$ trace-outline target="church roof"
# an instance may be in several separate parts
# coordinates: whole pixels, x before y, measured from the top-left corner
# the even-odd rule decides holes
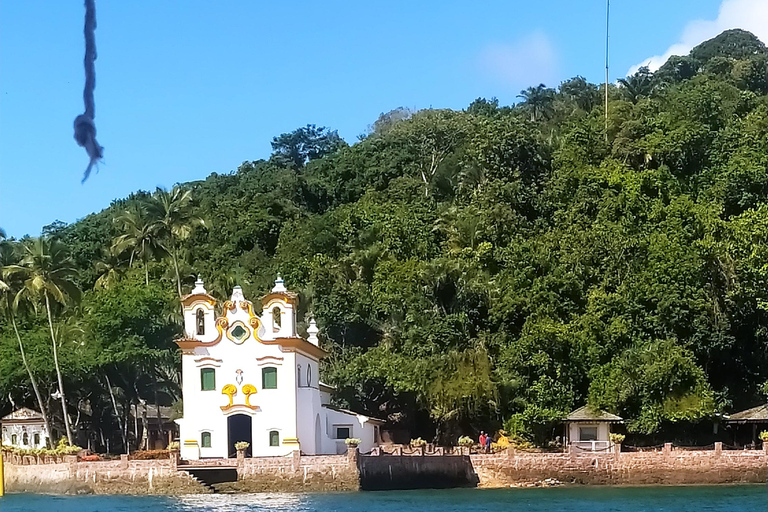
[[[345,409],[328,404],[322,404],[322,407],[330,409],[334,411],[349,415],[356,416],[360,416],[365,418],[364,422],[369,422],[379,424],[385,424],[387,421],[375,418],[359,413],[346,409]]]
[[[38,412],[29,408],[23,407],[5,416],[0,420],[4,423],[11,423],[19,421],[24,422],[32,422],[37,421],[42,422],[44,421],[42,415]]]
[[[726,422],[741,423],[764,423],[768,422],[768,404],[762,404],[762,405],[730,415],[726,420]]]
[[[623,418],[603,410],[591,408],[588,406],[584,406],[575,410],[564,419],[569,422],[622,422]]]

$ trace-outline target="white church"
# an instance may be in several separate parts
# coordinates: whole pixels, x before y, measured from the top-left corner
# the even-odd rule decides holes
[[[282,456],[298,450],[307,455],[345,453],[345,438],[360,439],[360,450],[364,452],[379,444],[381,420],[335,407],[330,404],[332,388],[319,381],[318,361],[327,354],[319,345],[315,321],[310,322],[307,339],[300,337],[296,330],[296,311],[298,296],[285,288],[279,275],[272,292],[261,298],[262,315],[255,314],[253,304],[245,298],[239,285],[233,289],[231,298],[223,303],[223,315],[216,317],[216,300],[206,292],[203,281],[198,279],[191,293],[182,298],[185,327],[184,336],[176,341],[182,353],[183,418],[176,420],[180,429],[181,458],[190,460],[235,457],[235,443],[244,441],[250,444],[245,456]]]

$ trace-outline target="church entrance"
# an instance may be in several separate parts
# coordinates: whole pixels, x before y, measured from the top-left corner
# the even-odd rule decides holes
[[[249,443],[249,447],[245,450],[245,457],[251,457],[252,451],[252,417],[242,414],[236,414],[228,417],[228,457],[232,458],[236,457],[236,451],[235,444],[244,441]]]

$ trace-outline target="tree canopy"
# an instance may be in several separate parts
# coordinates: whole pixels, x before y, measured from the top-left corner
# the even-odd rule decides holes
[[[645,69],[609,87],[607,135],[600,87],[578,76],[553,89],[543,84],[522,91],[519,105],[500,106],[498,100],[478,98],[465,111],[397,109],[378,118],[364,137],[349,146],[331,129],[310,125],[274,138],[271,159],[245,162],[234,172],[180,185],[171,191],[139,192],[71,225],[47,225],[44,236],[68,248],[83,302],[66,305],[50,313],[57,325],[78,321],[84,334],[57,340],[71,415],[92,415],[93,428],[119,433],[112,443],[131,442],[125,412],[143,400],[168,404],[179,398],[176,356],[171,340],[179,328],[177,295],[201,275],[215,295],[224,300],[237,283],[252,297],[266,292],[278,271],[301,297],[301,322],[312,314],[321,328],[321,341],[332,355],[322,364],[322,380],[337,386],[339,404],[385,418],[422,436],[452,442],[459,434],[504,427],[514,434],[542,444],[560,433],[559,420],[585,402],[625,417],[630,434],[655,434],[682,422],[693,423],[763,402],[768,376],[768,112],[765,46],[748,32],[729,31],[669,61],[655,73]],[[0,330],[0,410],[10,409],[9,399],[35,406],[16,338],[7,314]],[[16,317],[29,365],[47,394],[55,385],[46,317],[31,310]],[[53,422],[62,426],[61,411],[51,407]]]

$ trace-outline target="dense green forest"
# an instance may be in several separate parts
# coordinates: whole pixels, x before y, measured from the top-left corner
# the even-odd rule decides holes
[[[76,442],[87,432],[101,449],[139,443],[126,415],[140,403],[172,404],[180,399],[175,338],[180,332],[179,295],[187,292],[198,273],[215,296],[223,300],[238,283],[251,299],[268,291],[278,271],[301,298],[301,320],[316,317],[324,346],[331,354],[322,367],[323,380],[338,387],[339,403],[392,422],[426,438],[452,442],[462,433],[503,428],[518,437],[542,444],[562,432],[558,421],[584,402],[625,416],[630,434],[656,436],[764,402],[768,388],[768,111],[765,45],[749,33],[733,29],[694,48],[688,56],[673,57],[655,73],[645,68],[610,87],[606,125],[602,87],[576,76],[555,89],[540,85],[521,92],[517,105],[501,106],[496,99],[476,99],[464,111],[395,109],[381,117],[351,146],[333,130],[310,125],[274,138],[271,158],[243,163],[235,172],[150,193],[141,191],[71,225],[52,223],[39,238],[2,242],[2,320],[0,335],[0,413],[22,405],[44,410],[55,429],[65,436],[64,403]]]

